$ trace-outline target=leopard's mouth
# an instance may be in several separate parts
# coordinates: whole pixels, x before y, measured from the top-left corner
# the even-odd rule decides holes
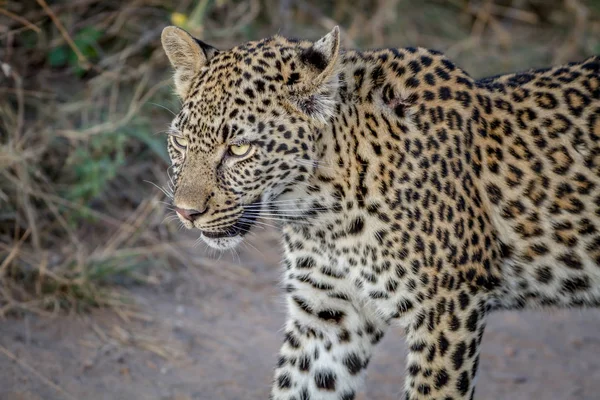
[[[243,206],[244,211],[235,223],[225,229],[216,231],[207,231],[201,230],[202,237],[206,239],[225,239],[238,237],[242,237],[249,232],[254,225],[259,217],[260,212],[262,208],[262,203],[259,197],[258,199],[251,203]],[[212,244],[207,241],[208,245]]]

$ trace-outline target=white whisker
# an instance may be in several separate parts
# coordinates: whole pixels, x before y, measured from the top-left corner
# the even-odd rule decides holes
[[[326,211],[331,209],[328,207],[312,207],[306,208],[308,209],[297,207],[299,208],[286,208],[282,209],[278,208],[272,209],[267,210],[267,211],[272,212],[303,212],[307,210],[314,211]],[[244,207],[245,211],[260,211],[263,209],[261,208],[254,208]]]
[[[177,116],[177,114],[173,111],[167,107],[156,103],[151,102],[147,103],[164,109],[170,112],[173,116]]]
[[[244,241],[245,245],[246,244],[255,250],[264,258],[266,258],[263,252],[261,252],[258,248],[253,245],[248,241]]]
[[[283,222],[289,223],[290,222],[306,224],[310,224],[310,221],[308,221],[304,219],[276,218],[266,217],[260,217],[260,219],[268,221],[272,221]]]
[[[178,216],[174,215],[170,215],[166,217],[165,217],[162,222],[164,224],[168,224],[173,222],[174,221],[179,219]]]
[[[295,214],[291,213],[283,214],[285,213],[267,213],[253,212],[249,212],[245,215],[256,217],[254,216],[263,217],[263,216],[270,217],[285,217],[306,218],[310,218],[314,216],[309,216],[302,213]]]
[[[266,222],[259,221],[247,220],[242,218],[241,217],[239,221],[246,224],[247,225],[256,224],[265,226],[271,228],[277,229],[278,227],[274,225],[266,223]]]
[[[173,194],[172,193],[168,193],[165,189],[150,181],[146,180],[143,181],[151,184],[160,190],[168,197],[172,199],[173,198]]]

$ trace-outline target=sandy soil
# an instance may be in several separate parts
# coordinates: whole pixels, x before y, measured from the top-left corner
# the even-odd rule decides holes
[[[51,319],[32,317],[0,321],[0,400],[104,399],[117,400],[155,399],[166,400],[267,399],[272,370],[282,335],[284,311],[279,282],[279,249],[274,233],[266,233],[251,242],[263,252],[245,250],[240,253],[242,264],[227,257],[202,268],[187,268],[167,274],[171,277],[156,287],[136,287],[131,292],[146,320],[133,319],[127,323],[109,311],[96,311],[86,316],[63,316]],[[600,399],[600,310],[497,313],[490,320],[483,343],[476,397],[480,399],[548,399],[575,400]],[[392,329],[377,350],[368,373],[365,392],[360,399],[394,400],[400,398],[404,372],[405,349],[400,329]]]

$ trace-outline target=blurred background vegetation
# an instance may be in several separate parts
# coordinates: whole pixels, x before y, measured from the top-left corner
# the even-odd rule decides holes
[[[220,49],[276,33],[315,40],[339,23],[346,48],[422,46],[441,50],[476,77],[565,62],[600,53],[600,1],[568,0],[326,0],[186,0],[175,2],[160,0],[0,0],[0,316],[26,310],[42,314],[64,310],[79,311],[94,306],[126,306],[125,288],[130,285],[159,283],[163,272],[186,263],[195,238],[179,234],[176,222],[171,224],[163,193],[155,186],[168,187],[166,171],[169,164],[162,133],[179,104],[172,92],[169,68],[159,42],[162,27],[175,23]]]

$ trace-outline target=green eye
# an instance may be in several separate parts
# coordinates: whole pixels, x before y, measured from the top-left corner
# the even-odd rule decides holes
[[[183,138],[184,137],[172,135],[171,138],[174,145],[179,148],[183,150],[185,150],[187,147],[188,143],[187,139]]]
[[[233,145],[229,146],[229,153],[234,156],[238,157],[242,157],[248,154],[251,148],[250,144],[244,143],[246,144]]]

